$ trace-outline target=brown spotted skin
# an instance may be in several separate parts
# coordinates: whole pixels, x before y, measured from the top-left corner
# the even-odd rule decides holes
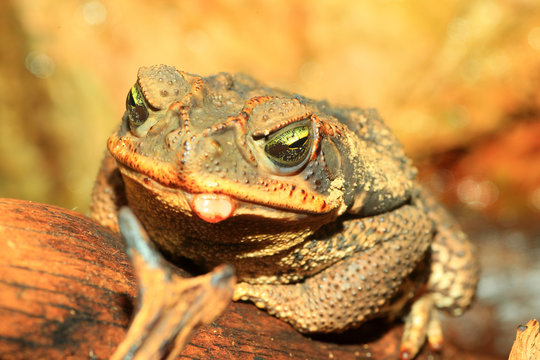
[[[416,171],[399,144],[374,110],[342,108],[263,86],[247,76],[222,73],[204,78],[178,71],[173,67],[159,65],[140,69],[137,81],[148,105],[149,116],[144,124],[131,125],[127,111],[118,131],[109,138],[108,147],[111,156],[106,157],[93,194],[92,215],[110,227],[119,202],[127,202],[144,224],[152,238],[171,260],[188,258],[197,266],[208,269],[225,262],[235,265],[239,281],[234,298],[252,301],[304,332],[325,332],[338,331],[388,313],[398,314],[406,301],[415,296],[433,296],[435,306],[458,313],[468,306],[474,294],[478,269],[472,246],[451,218],[415,181]],[[276,132],[299,125],[309,126],[311,145],[306,164],[287,174],[266,157],[263,144]],[[215,224],[206,222],[195,215],[190,206],[194,194],[225,194],[233,201],[234,213],[228,218]],[[121,173],[123,187],[107,179],[117,179]]]

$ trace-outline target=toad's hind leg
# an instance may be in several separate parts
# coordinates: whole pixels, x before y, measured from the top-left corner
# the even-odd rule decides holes
[[[339,262],[314,276],[306,279],[302,283],[288,284],[259,285],[244,283],[240,283],[236,286],[234,298],[253,301],[258,307],[265,308],[272,314],[288,322],[301,332],[334,332],[359,324],[373,317],[389,306],[392,300],[398,295],[412,296],[415,288],[402,286],[422,261],[429,243],[429,236],[419,236],[425,240],[413,241],[400,237],[381,242],[376,245]],[[407,293],[401,293],[406,287]]]
[[[430,348],[439,349],[442,345],[442,335],[439,320],[435,309],[440,309],[446,311],[455,316],[462,314],[471,303],[475,294],[479,271],[479,266],[475,248],[454,220],[429,192],[424,191],[422,195],[428,213],[437,225],[437,232],[431,247],[431,265],[427,291],[421,298],[414,303],[406,321],[405,331],[403,335],[401,348],[402,358],[410,358],[415,355],[427,337]]]
[[[470,242],[465,234],[455,226],[449,227],[441,225],[432,245],[432,262],[429,280],[428,284],[428,288],[433,297],[435,306],[440,309],[447,311],[456,316],[461,315],[464,311],[471,303],[475,293],[478,280],[479,270],[479,265],[475,247]]]

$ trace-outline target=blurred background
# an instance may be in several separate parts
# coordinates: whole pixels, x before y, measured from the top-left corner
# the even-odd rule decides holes
[[[177,1],[80,0],[76,1],[34,0],[1,0],[0,9],[0,196],[50,203],[87,213],[90,193],[107,138],[120,121],[128,91],[140,66],[164,63],[195,74],[208,75],[221,71],[247,73],[267,84],[337,104],[377,108],[419,166],[422,180],[437,192],[479,246],[483,268],[478,304],[464,318],[446,321],[446,335],[463,348],[503,358],[508,354],[518,325],[540,315],[540,9],[539,0],[426,0],[316,1],[282,0],[269,1],[225,0]]]

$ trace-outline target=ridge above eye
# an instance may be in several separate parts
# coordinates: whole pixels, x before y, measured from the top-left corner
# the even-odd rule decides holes
[[[307,161],[310,153],[312,142],[312,137],[310,126],[306,125],[299,125],[292,127],[284,128],[273,135],[264,145],[264,151],[267,157],[284,173],[291,173],[301,168]]]

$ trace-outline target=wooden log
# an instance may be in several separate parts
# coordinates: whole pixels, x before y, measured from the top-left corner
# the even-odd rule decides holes
[[[525,325],[520,325],[516,332],[516,337],[509,356],[509,360],[536,360],[540,358],[540,328],[538,320],[532,319]]]
[[[119,236],[109,231],[83,215],[56,207],[23,201],[2,199],[0,203],[0,291],[0,359],[23,359],[108,358],[123,338],[131,317],[137,294],[136,282]]]
[[[124,338],[136,304],[137,284],[120,236],[107,230],[91,219],[75,212],[53,206],[18,200],[0,199],[0,318],[0,359],[108,359]],[[307,337],[297,332],[290,326],[247,303],[232,303],[217,320],[198,329],[178,358],[183,359],[325,359],[394,359],[398,357],[402,326],[378,321],[369,323],[357,330],[326,336]],[[489,359],[476,354],[466,354],[445,343],[438,359]],[[416,359],[426,359],[433,353],[425,347]]]

